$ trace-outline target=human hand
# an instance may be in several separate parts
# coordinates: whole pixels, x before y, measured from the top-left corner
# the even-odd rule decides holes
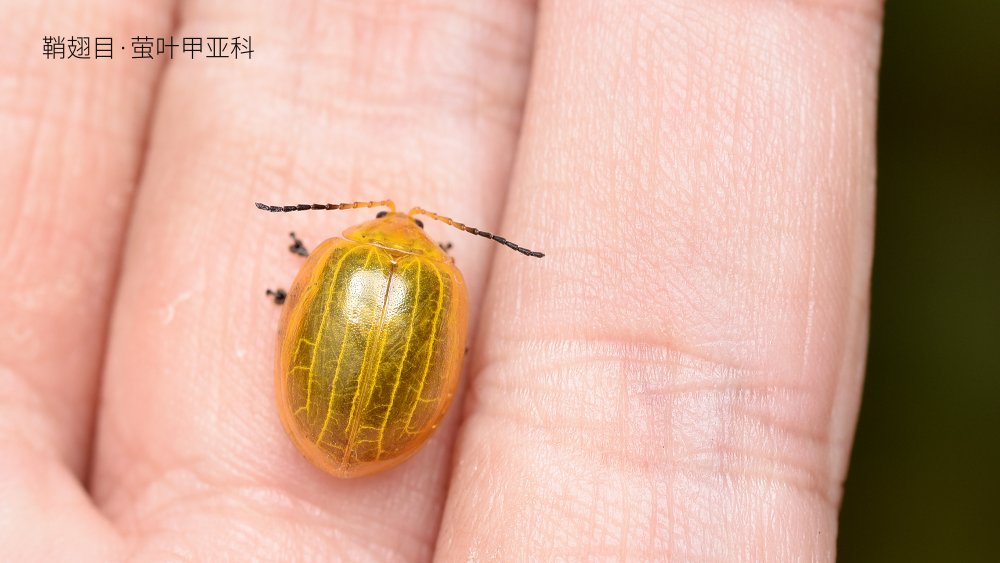
[[[865,353],[874,204],[874,138],[881,4],[874,1],[771,3],[641,2],[384,2],[302,4],[126,3],[4,4],[5,46],[0,94],[4,174],[0,253],[0,560],[474,560],[641,559],[677,561],[834,560],[838,506],[859,402]],[[287,252],[287,232],[294,230],[310,247],[373,215],[370,210],[269,215],[252,203],[342,202],[385,198],[436,211],[547,254],[539,261],[429,222],[431,236],[448,242],[469,286],[472,327],[462,393],[432,441],[410,461],[383,474],[349,481],[334,479],[305,462],[286,437],[275,412],[272,367],[278,308],[264,297],[265,288],[289,285],[302,260]],[[117,50],[132,37],[252,36],[253,59],[132,59],[128,46],[112,60],[52,61],[40,56],[41,37],[58,33],[110,34]]]

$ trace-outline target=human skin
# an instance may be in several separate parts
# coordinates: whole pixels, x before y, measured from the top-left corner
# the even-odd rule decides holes
[[[484,560],[834,561],[837,518],[860,398],[866,343],[874,209],[874,134],[882,4],[875,1],[494,0],[382,1],[312,3],[126,2],[2,3],[3,51],[0,60],[0,557],[2,561]],[[376,476],[340,481],[309,465],[287,439],[275,411],[272,365],[279,307],[265,298],[264,289],[289,285],[303,260],[286,250],[293,229],[309,248],[374,215],[374,210],[267,215],[252,205],[386,199],[406,209],[417,204],[547,254],[539,261],[426,219],[429,234],[447,242],[468,283],[471,311],[470,349],[457,402],[436,435],[413,460]],[[252,36],[253,59],[128,59],[135,37]],[[114,60],[44,60],[41,37],[54,34],[114,37]]]

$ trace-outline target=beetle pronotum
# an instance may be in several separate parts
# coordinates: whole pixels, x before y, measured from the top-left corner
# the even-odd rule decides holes
[[[392,200],[373,202],[272,206],[256,203],[257,208],[272,212],[388,207],[392,212],[380,212],[376,219],[347,229],[342,238],[327,239],[309,255],[293,233],[292,252],[309,256],[288,293],[267,291],[284,304],[277,337],[275,379],[279,415],[284,428],[299,451],[316,466],[338,477],[355,477],[385,470],[410,458],[429,439],[448,410],[458,384],[465,347],[468,318],[468,298],[463,279],[450,256],[423,232],[422,223],[413,215],[424,215],[473,234],[486,237],[528,256],[541,258],[543,254],[526,249],[502,238],[416,207],[407,214],[396,213]]]

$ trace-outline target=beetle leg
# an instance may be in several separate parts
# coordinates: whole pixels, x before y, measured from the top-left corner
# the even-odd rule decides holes
[[[290,235],[293,240],[293,244],[289,246],[289,250],[293,253],[297,254],[304,257],[308,257],[309,253],[300,240],[296,236],[292,231]]]
[[[280,288],[275,291],[268,289],[265,295],[273,297],[275,304],[282,305],[287,297],[287,292]]]
[[[451,242],[448,242],[443,244],[439,243],[438,245],[445,253],[449,253],[448,252],[452,247],[453,246]]]

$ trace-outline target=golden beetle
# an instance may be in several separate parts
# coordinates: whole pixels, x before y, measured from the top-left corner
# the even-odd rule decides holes
[[[272,206],[256,203],[257,208],[272,212],[389,207],[392,212],[380,212],[376,219],[347,229],[343,238],[326,239],[310,255],[292,232],[292,251],[308,258],[288,292],[267,290],[277,303],[284,303],[277,336],[275,381],[279,416],[286,431],[298,450],[316,466],[338,477],[355,477],[382,471],[409,459],[429,439],[448,410],[458,384],[464,354],[468,320],[468,297],[462,276],[447,253],[423,232],[423,224],[412,216],[425,215],[471,233],[489,238],[528,256],[543,257],[502,238],[416,207],[407,214],[396,213],[392,200],[373,202]]]

